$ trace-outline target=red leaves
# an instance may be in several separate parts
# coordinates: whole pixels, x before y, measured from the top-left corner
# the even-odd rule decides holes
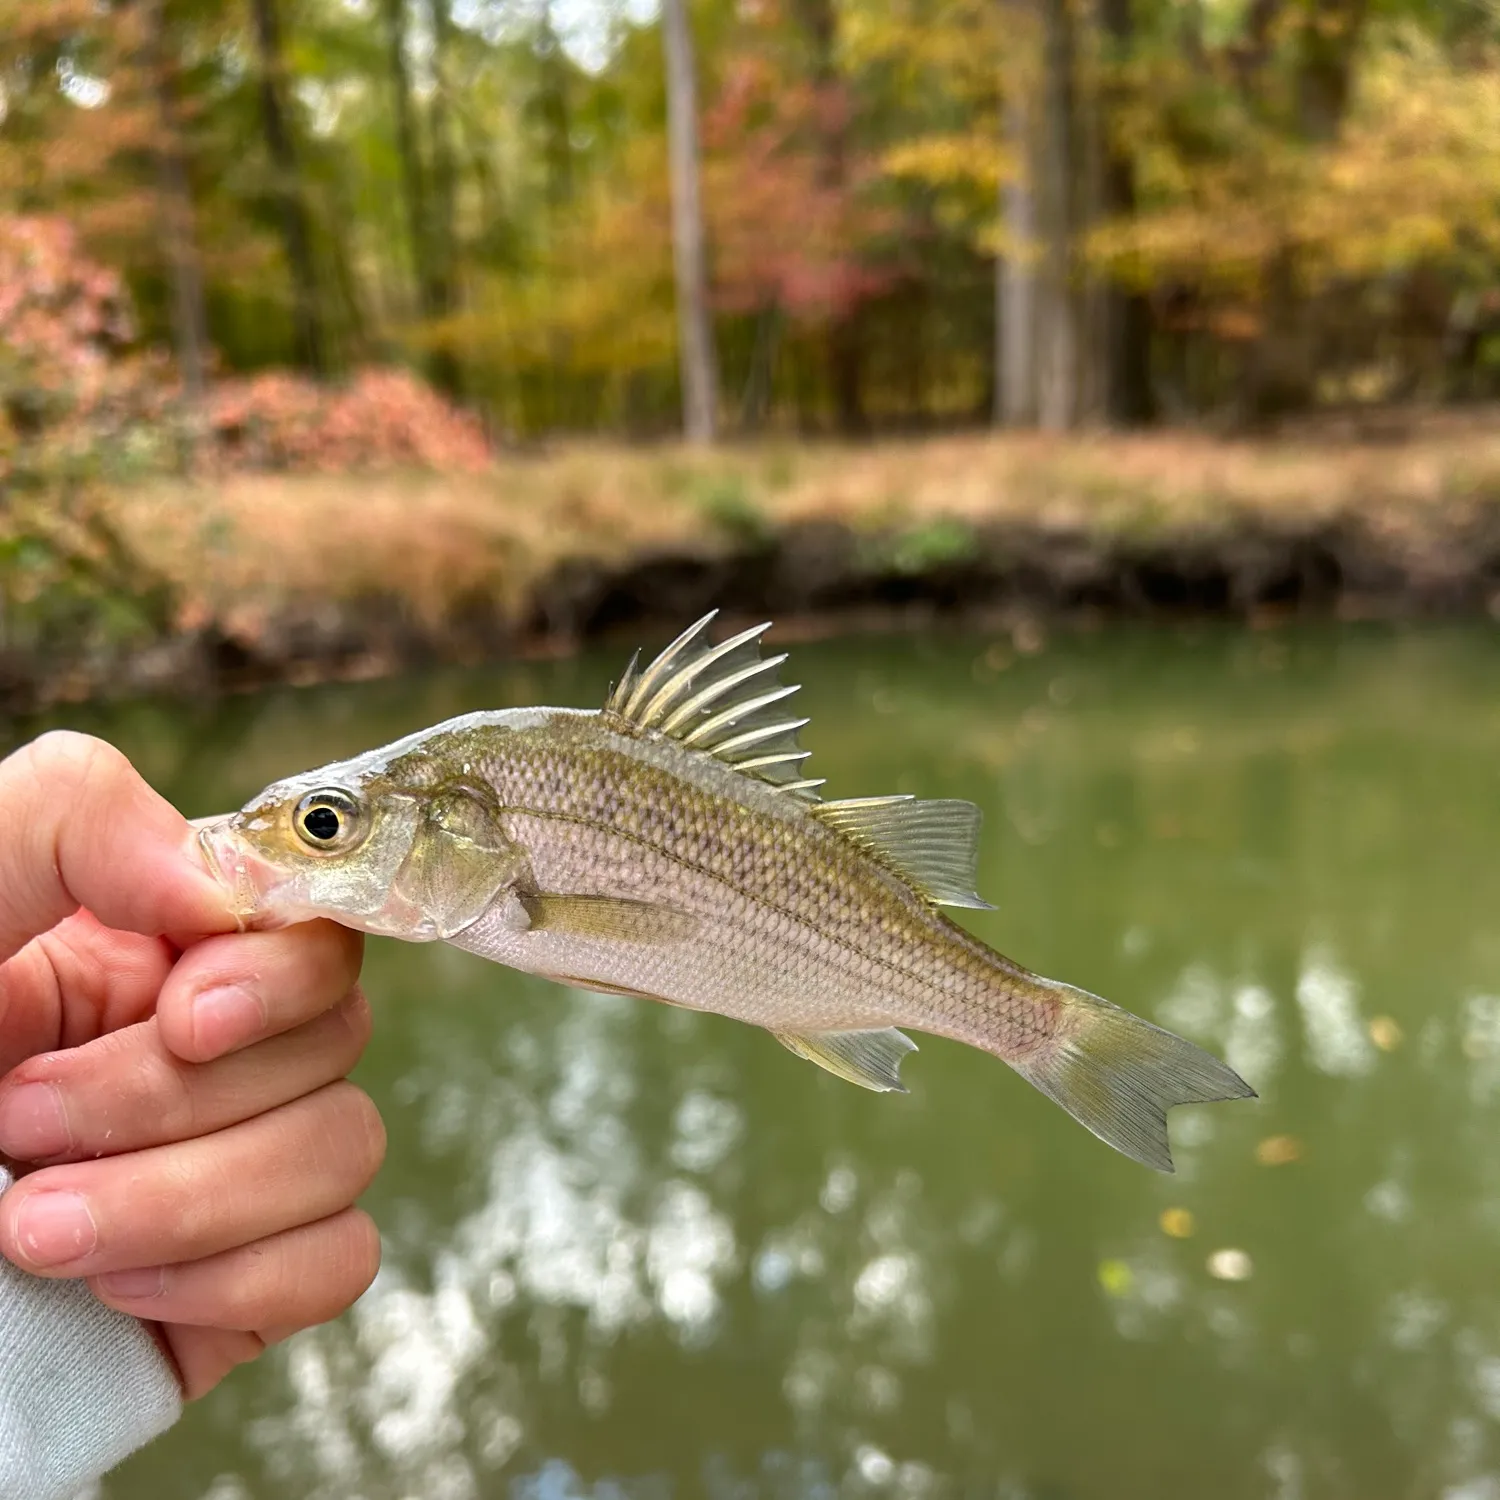
[[[741,312],[776,306],[797,319],[837,322],[892,283],[893,272],[878,262],[873,241],[891,230],[891,216],[871,201],[872,165],[853,145],[853,105],[848,87],[840,80],[815,81],[788,75],[788,58],[778,56],[769,16],[760,22],[759,50],[743,51],[728,70],[717,99],[703,120],[706,190],[713,241],[716,302],[725,310]]]
[[[212,388],[206,413],[216,462],[234,470],[288,470],[338,472],[400,468],[476,473],[489,467],[490,451],[479,419],[452,406],[410,372],[392,369],[364,369],[346,386],[324,386],[303,376],[273,371],[244,379],[219,382]]]
[[[4,432],[7,424],[23,439],[75,454],[101,453],[112,446],[160,448],[156,440],[188,420],[176,374],[160,355],[130,352],[135,333],[127,289],[118,273],[81,253],[73,226],[61,218],[0,218],[0,477],[6,473]],[[490,450],[479,419],[449,404],[416,376],[400,369],[364,369],[343,386],[324,386],[304,376],[275,371],[211,384],[204,405],[199,461],[213,470],[304,470],[338,472],[407,468],[474,473],[489,467]]]
[[[26,419],[41,424],[66,412],[87,413],[107,393],[118,354],[134,335],[128,295],[118,275],[81,254],[73,228],[61,218],[0,218],[0,400],[16,421],[18,409],[25,409]]]

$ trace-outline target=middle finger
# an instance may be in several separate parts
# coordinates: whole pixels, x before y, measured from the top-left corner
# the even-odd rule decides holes
[[[368,1041],[371,1028],[369,1008],[357,988],[340,1004],[296,1029],[205,1064],[185,1063],[167,1047],[154,1018],[68,1050],[31,1057],[0,1080],[0,1153],[25,1162],[84,1160],[160,1146],[217,1131],[290,1101],[348,1074]]]

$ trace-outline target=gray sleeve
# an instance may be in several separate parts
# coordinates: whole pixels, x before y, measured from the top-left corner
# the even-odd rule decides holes
[[[0,1257],[0,1495],[7,1500],[66,1500],[171,1425],[181,1412],[182,1401],[176,1375],[142,1322],[100,1304],[84,1282],[35,1278]],[[10,1177],[0,1169],[0,1190],[9,1185]]]

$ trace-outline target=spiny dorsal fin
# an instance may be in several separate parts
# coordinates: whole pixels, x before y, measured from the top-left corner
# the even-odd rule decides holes
[[[778,683],[778,670],[786,655],[761,657],[760,640],[770,623],[761,624],[712,646],[704,633],[716,614],[714,610],[688,628],[643,669],[635,658],[605,704],[606,713],[641,730],[654,730],[799,797],[815,802],[821,781],[801,777],[801,766],[808,753],[799,748],[796,734],[809,721],[790,717],[777,705],[799,689]]]
[[[949,799],[919,800],[907,795],[820,802],[810,813],[890,865],[933,903],[979,909],[995,909],[974,892],[981,810],[968,801]]]

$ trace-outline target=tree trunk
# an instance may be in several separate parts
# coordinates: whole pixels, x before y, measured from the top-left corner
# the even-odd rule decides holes
[[[158,113],[158,139],[155,153],[164,247],[168,263],[173,337],[181,377],[189,429],[189,447],[197,447],[206,379],[207,323],[195,211],[183,148],[176,90],[175,61],[165,10],[166,0],[147,0],[146,43],[149,50],[149,70]]]
[[[547,204],[554,216],[571,199],[573,188],[571,118],[566,57],[552,21],[550,0],[544,0],[539,36],[540,88],[537,103],[543,129]],[[669,69],[668,80],[669,112],[672,84]],[[691,64],[691,38],[689,33],[689,60]]]
[[[456,171],[450,113],[450,93],[447,69],[452,37],[450,0],[430,0],[435,86],[429,117],[432,167],[430,209],[434,317],[450,318],[458,306],[458,268],[456,215]],[[442,342],[434,352],[432,370],[434,382],[454,396],[462,394],[462,368],[450,343]]]
[[[1030,113],[1022,79],[1023,69],[1010,71],[1004,110],[1005,138],[1013,168],[1001,185],[1001,213],[1008,252],[996,258],[996,322],[996,422],[1007,427],[1031,427],[1036,419],[1036,279],[1035,264],[1036,210],[1030,179]]]
[[[692,443],[712,443],[716,432],[717,376],[712,324],[709,311],[704,228],[700,194],[695,67],[687,0],[663,0],[662,21],[666,68],[674,259],[685,437]]]
[[[433,182],[429,184],[407,59],[407,0],[384,0],[383,4],[397,146],[401,163],[402,183],[413,279],[421,318],[431,326],[452,312],[451,285],[445,273],[441,210],[437,202],[436,137],[440,123],[446,128],[446,117],[434,106],[432,122],[434,163]],[[426,360],[429,376],[435,385],[456,395],[459,375],[450,351],[438,346]],[[437,23],[438,0],[433,0],[434,64],[440,70]],[[447,153],[448,189],[451,202],[451,153]],[[441,71],[435,100],[442,92]]]
[[[1127,426],[1145,425],[1156,415],[1151,376],[1151,319],[1149,301],[1143,292],[1112,285],[1106,294],[1104,339],[1105,410],[1111,422]],[[1128,219],[1136,212],[1135,162],[1113,118],[1122,101],[1119,83],[1111,82],[1104,88],[1101,113],[1104,144],[1101,180],[1101,208],[1105,218]],[[1105,67],[1112,71],[1126,64],[1134,39],[1133,0],[1100,0],[1100,17],[1109,49]]]
[[[818,170],[821,184],[832,193],[841,193],[846,186],[848,173],[848,127],[836,93],[840,83],[836,57],[837,21],[833,0],[797,0],[796,11],[812,52],[812,76],[826,123],[822,126],[821,157]],[[833,314],[826,341],[827,369],[834,400],[836,424],[845,435],[863,435],[868,426],[863,400],[864,370],[866,347],[860,309],[857,305]]]
[[[1298,114],[1304,138],[1315,143],[1328,143],[1337,137],[1347,108],[1354,57],[1368,13],[1368,0],[1313,0],[1303,29],[1297,80]]]
[[[1077,422],[1079,362],[1077,316],[1073,293],[1073,231],[1075,226],[1073,36],[1067,0],[1043,0],[1044,28],[1044,94],[1042,200],[1045,253],[1040,289],[1041,339],[1037,420],[1045,430],[1070,430]]]
[[[1321,361],[1319,316],[1300,281],[1301,262],[1296,245],[1288,240],[1274,252],[1263,269],[1262,333],[1246,358],[1241,414],[1252,422],[1268,421],[1310,406],[1316,401],[1318,369]],[[1347,109],[1353,61],[1368,13],[1368,0],[1307,0],[1299,42],[1295,90],[1299,130],[1303,141],[1316,148],[1328,145],[1337,138]],[[1260,6],[1275,15],[1273,0],[1260,0]]]
[[[273,170],[273,195],[279,207],[285,253],[293,283],[294,326],[299,360],[309,369],[320,375],[328,373],[330,353],[323,323],[311,230],[302,193],[296,148],[283,105],[282,90],[284,67],[276,0],[251,0],[259,59],[262,121]]]

